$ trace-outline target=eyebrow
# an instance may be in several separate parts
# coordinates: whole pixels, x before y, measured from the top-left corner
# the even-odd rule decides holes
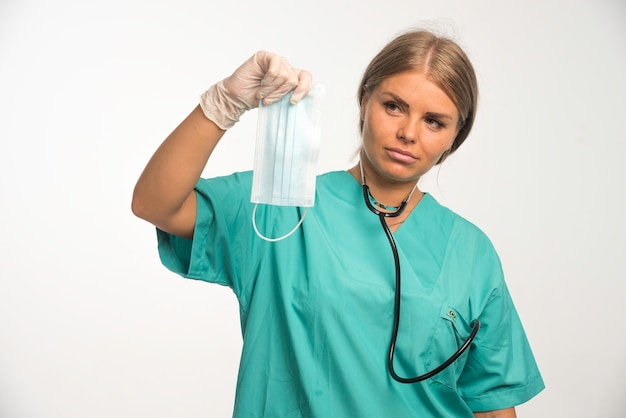
[[[408,103],[407,103],[401,98],[392,92],[384,91],[380,93],[382,94],[380,95],[386,95],[390,96],[396,101],[403,106],[408,108],[410,107]]]
[[[453,120],[455,119],[451,116],[447,114],[440,113],[434,112],[427,112],[426,115],[427,116],[434,119],[444,119]]]
[[[401,105],[407,108],[410,108],[410,105],[405,101],[394,93],[387,91],[383,91],[380,95],[387,95],[392,97],[394,101],[397,101]],[[448,114],[435,112],[428,112],[425,114],[429,117],[437,119],[443,119],[454,120],[454,117]]]

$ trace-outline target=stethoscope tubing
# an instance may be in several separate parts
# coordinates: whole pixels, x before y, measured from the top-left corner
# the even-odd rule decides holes
[[[362,184],[364,200],[368,209],[378,216],[391,248],[394,260],[395,270],[395,286],[394,309],[394,317],[391,340],[389,347],[388,358],[388,370],[393,379],[401,383],[407,384],[420,382],[428,379],[438,374],[448,367],[455,361],[469,348],[480,328],[480,322],[477,318],[470,323],[472,330],[469,336],[463,344],[458,348],[456,352],[440,365],[432,370],[418,376],[409,378],[401,377],[395,372],[394,363],[394,356],[400,322],[401,298],[401,272],[399,256],[395,240],[392,233],[387,224],[386,218],[393,218],[399,216],[404,210],[408,200],[403,201],[396,211],[390,212],[384,212],[379,210],[371,203],[369,189],[366,184]]]

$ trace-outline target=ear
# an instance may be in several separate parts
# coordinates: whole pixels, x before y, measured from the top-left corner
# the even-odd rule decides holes
[[[361,98],[360,107],[360,118],[361,122],[364,121],[365,115],[365,110],[369,96],[367,87],[364,86]]]

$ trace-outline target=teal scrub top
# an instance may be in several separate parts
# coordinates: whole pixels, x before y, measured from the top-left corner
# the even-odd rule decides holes
[[[474,225],[439,204],[427,193],[395,233],[402,271],[401,319],[395,354],[395,371],[402,377],[418,376],[440,365],[469,337],[471,320],[480,319],[481,327],[469,350],[443,372],[421,383],[399,384],[389,374],[386,364],[393,323],[395,279],[393,255],[379,220],[365,205],[360,184],[346,171],[326,173],[317,178],[315,207],[308,209],[303,224],[293,235],[279,242],[267,242],[256,236],[251,219],[254,207],[250,200],[252,173],[247,172],[211,179],[201,179],[197,185],[197,217],[193,242],[158,231],[160,259],[167,268],[183,276],[229,286],[238,297],[243,343],[233,417],[473,417],[473,412],[508,408],[529,400],[545,387],[504,280],[500,261],[489,239]],[[256,213],[257,227],[267,237],[279,237],[292,230],[304,213],[301,208],[260,205]]]

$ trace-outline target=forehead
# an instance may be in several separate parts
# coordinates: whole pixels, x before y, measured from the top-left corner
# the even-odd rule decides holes
[[[433,81],[428,76],[424,71],[406,71],[389,76],[384,79],[378,84],[374,90],[373,94],[390,95],[396,96],[410,106],[428,104],[439,109],[439,111],[457,115],[457,111],[456,106],[450,97]]]

